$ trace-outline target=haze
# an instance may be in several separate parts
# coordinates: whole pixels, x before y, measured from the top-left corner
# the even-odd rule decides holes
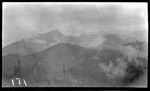
[[[44,33],[49,32],[55,29],[57,29],[62,33],[66,35],[78,36],[82,34],[101,33],[99,34],[112,33],[117,33],[125,35],[125,37],[131,37],[146,41],[148,40],[148,24],[147,3],[93,3],[62,3],[64,4],[58,3],[7,3],[3,3],[3,28],[2,41],[3,47],[8,45],[18,40],[34,36],[36,36],[40,33]]]

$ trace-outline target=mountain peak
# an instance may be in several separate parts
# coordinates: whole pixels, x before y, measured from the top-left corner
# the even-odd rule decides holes
[[[56,30],[53,30],[50,32],[47,33],[56,34],[62,34],[59,30],[55,29]]]

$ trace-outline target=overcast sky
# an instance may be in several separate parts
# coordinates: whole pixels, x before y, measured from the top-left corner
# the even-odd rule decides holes
[[[3,3],[3,42],[2,40],[3,46],[4,46],[21,39],[35,35],[38,33],[44,33],[57,29],[64,34],[68,35],[69,34],[75,36],[79,36],[80,34],[97,33],[118,33],[125,34],[130,36],[134,36],[142,38],[145,36],[147,37],[148,25],[147,7],[147,3],[120,3],[116,4],[100,3],[85,3],[83,4],[79,3],[65,4],[57,3],[59,4],[53,3],[18,3],[20,4],[14,3]]]

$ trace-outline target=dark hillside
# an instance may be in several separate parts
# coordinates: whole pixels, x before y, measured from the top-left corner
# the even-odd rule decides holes
[[[83,51],[81,50],[85,50],[82,47],[75,45],[63,43],[59,43],[61,44],[58,44],[49,48],[50,49],[45,50],[46,54],[44,58],[46,59],[44,60],[47,64],[46,70],[47,69],[52,69],[56,71],[57,72],[62,75],[63,67],[65,64],[65,69],[67,69],[73,66],[83,62],[85,60],[83,60],[81,55],[79,54]]]

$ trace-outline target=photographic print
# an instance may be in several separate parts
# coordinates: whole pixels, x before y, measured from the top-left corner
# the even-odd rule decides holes
[[[113,2],[114,3],[108,2],[61,2],[3,2],[2,5],[2,74],[2,87],[147,87],[148,56],[148,4],[145,2],[138,3],[128,2],[125,3]]]

